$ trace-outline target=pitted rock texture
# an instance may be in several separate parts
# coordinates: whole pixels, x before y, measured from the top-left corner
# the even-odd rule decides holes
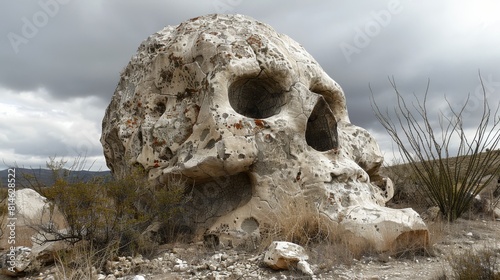
[[[398,210],[384,208],[385,203],[392,197],[392,182],[378,174],[383,158],[373,137],[364,129],[350,124],[344,94],[340,86],[330,78],[301,45],[267,25],[242,15],[210,15],[192,19],[175,26],[167,26],[144,41],[124,71],[103,120],[102,142],[108,166],[116,177],[122,177],[138,165],[145,168],[152,183],[166,183],[170,175],[180,175],[189,180],[189,193],[193,196],[192,204],[183,216],[183,223],[198,237],[207,233],[218,235],[224,234],[240,238],[258,236],[262,224],[276,224],[281,208],[299,199],[305,199],[350,240],[367,242],[379,250],[387,250],[410,235],[413,243],[423,245],[427,239],[427,228],[417,213],[410,209]]]

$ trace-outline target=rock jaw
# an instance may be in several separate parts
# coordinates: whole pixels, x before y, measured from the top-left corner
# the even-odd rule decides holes
[[[274,213],[296,199],[305,199],[326,217],[352,241],[362,239],[380,250],[386,250],[398,242],[399,236],[427,236],[427,228],[414,210],[396,210],[383,207],[386,201],[391,198],[390,186],[381,190],[372,180],[383,181],[389,186],[390,179],[382,180],[378,171],[383,159],[375,141],[366,130],[350,124],[343,90],[321,68],[317,62],[297,43],[285,35],[276,33],[271,27],[241,15],[208,15],[187,21],[175,27],[167,27],[144,41],[123,73],[103,121],[102,143],[108,165],[116,177],[125,176],[136,164],[148,171],[152,182],[161,182],[172,175],[182,175],[194,184],[187,190],[193,197],[181,220],[200,238],[204,233],[229,235],[234,237],[258,235],[260,226],[277,218]]]

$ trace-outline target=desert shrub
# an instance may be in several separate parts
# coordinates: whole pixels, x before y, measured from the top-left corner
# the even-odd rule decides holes
[[[57,211],[61,213],[65,220],[66,224],[51,223],[39,225],[39,232],[42,233],[41,237],[43,241],[64,240],[71,243],[75,243],[81,240],[91,240],[97,243],[107,243],[110,238],[111,230],[109,227],[113,212],[113,203],[105,194],[104,185],[97,182],[87,183],[69,183],[62,179],[58,179],[52,187],[43,188],[39,190],[42,196],[46,197],[53,204],[51,216]],[[66,230],[62,231],[63,227]]]
[[[96,178],[87,182],[72,181],[66,180],[65,172],[54,172],[56,177],[54,185],[49,187],[38,187],[36,190],[52,202],[51,217],[57,211],[62,214],[66,224],[58,224],[53,222],[37,225],[35,229],[39,232],[39,242],[63,240],[73,244],[83,241],[97,248],[115,247],[117,253],[132,255],[137,254],[152,253],[155,245],[166,240],[162,233],[166,233],[175,226],[174,214],[180,213],[184,194],[184,183],[181,179],[175,180],[170,180],[168,184],[161,186],[148,182],[145,170],[141,168],[137,168],[124,178],[111,180],[100,178]],[[152,240],[142,235],[145,229],[155,221],[160,223],[160,234]],[[64,165],[48,165],[60,168]]]
[[[453,279],[462,280],[500,280],[499,262],[500,260],[498,253],[491,249],[486,248],[477,251],[469,250],[461,254],[452,254],[449,260],[452,269]]]
[[[500,145],[500,115],[499,117],[500,104],[492,111],[489,105],[485,88],[481,81],[483,95],[482,111],[478,112],[479,122],[471,138],[463,123],[469,98],[461,108],[453,108],[449,102],[445,99],[448,104],[448,113],[438,112],[439,123],[435,125],[428,109],[427,98],[428,86],[422,101],[417,99],[410,107],[397,88],[394,80],[390,80],[396,94],[396,106],[392,118],[388,111],[382,112],[374,100],[372,103],[376,116],[397,145],[400,153],[406,163],[410,166],[417,181],[419,191],[437,206],[448,221],[453,221],[470,209],[474,198],[490,181],[480,182],[487,175],[500,173],[500,150],[496,150]],[[451,146],[455,144],[459,145],[456,149]],[[493,180],[494,176],[490,176],[489,181]]]

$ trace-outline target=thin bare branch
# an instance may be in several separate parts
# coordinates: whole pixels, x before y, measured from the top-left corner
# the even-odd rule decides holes
[[[486,175],[500,175],[500,151],[497,150],[500,145],[500,120],[499,116],[500,108],[500,102],[493,112],[487,99],[486,89],[481,76],[479,76],[483,101],[478,123],[473,133],[468,134],[464,125],[463,119],[471,98],[469,94],[463,106],[455,109],[445,97],[448,111],[440,112],[437,125],[433,122],[434,118],[428,108],[428,97],[430,85],[429,80],[422,101],[414,94],[415,102],[410,107],[405,99],[398,89],[394,78],[389,78],[389,82],[393,88],[395,93],[396,105],[393,111],[394,117],[390,116],[388,109],[381,110],[373,96],[373,90],[371,100],[373,109],[377,118],[396,144],[401,155],[410,166],[419,182],[419,190],[438,206],[443,214],[451,221],[457,218],[470,208],[474,197],[495,177]]]

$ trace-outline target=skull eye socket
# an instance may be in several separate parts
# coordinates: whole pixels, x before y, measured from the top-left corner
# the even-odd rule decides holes
[[[317,151],[326,151],[338,148],[338,141],[337,122],[334,115],[329,106],[322,96],[321,96],[315,106],[311,114],[308,119],[305,136],[307,144]]]
[[[231,84],[228,90],[229,94],[229,103],[236,112],[247,117],[260,119],[267,118],[280,113],[281,107],[285,105],[287,101],[287,95],[285,91],[278,86],[276,82],[268,78],[242,78]]]
[[[165,103],[161,102],[158,102],[155,107],[154,109],[155,113],[161,116],[166,110],[166,106]]]

